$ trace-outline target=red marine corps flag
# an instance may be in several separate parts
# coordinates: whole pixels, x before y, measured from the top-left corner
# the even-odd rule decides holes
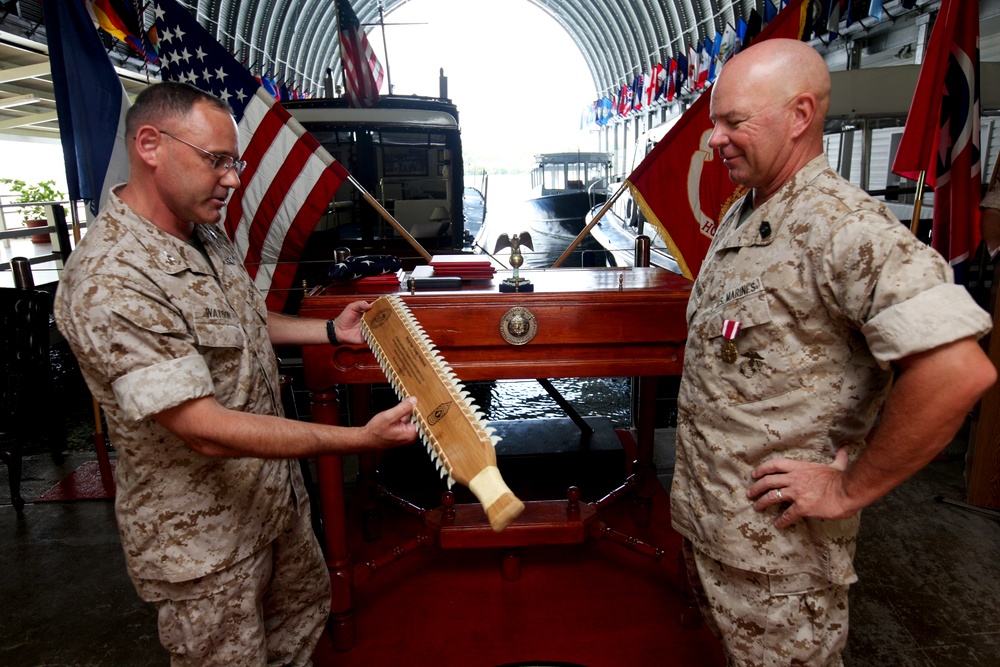
[[[722,208],[733,196],[736,188],[729,178],[728,169],[707,145],[713,129],[709,114],[710,91],[697,99],[626,180],[633,196],[648,220],[656,226],[685,276],[693,280],[697,275],[719,221]],[[800,39],[804,22],[804,0],[793,0],[752,40],[756,42],[773,37]]]
[[[383,78],[383,71],[367,39],[366,33],[348,0],[337,0],[338,27],[342,64],[345,77],[346,90],[350,107],[359,108],[371,108],[377,105],[379,98],[379,91]]]
[[[979,205],[981,192],[979,54],[979,0],[943,0],[930,38],[904,131],[892,169],[893,173],[917,181],[921,171],[926,172],[926,182],[935,191],[931,244],[954,266],[969,258],[979,243]]]

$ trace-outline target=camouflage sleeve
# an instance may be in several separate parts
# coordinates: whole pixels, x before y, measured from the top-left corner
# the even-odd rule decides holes
[[[82,341],[83,352],[100,369],[127,418],[137,421],[191,399],[214,394],[214,387],[210,372],[181,313],[169,302],[156,293],[149,293],[116,279],[105,278],[77,291],[78,304],[73,305],[76,317],[81,318],[77,331],[86,332]]]
[[[991,329],[991,321],[987,313],[978,306],[964,287],[953,283],[941,283],[882,311],[868,322],[862,330],[873,354],[883,368],[888,367],[890,362],[971,336],[978,339]]]
[[[893,361],[970,336],[980,337],[990,330],[991,324],[988,314],[979,308],[963,286],[954,284],[952,270],[940,255],[917,239],[895,220],[888,220],[874,211],[858,211],[849,215],[836,226],[825,249],[824,264],[825,288],[846,318],[864,334],[871,352],[881,367],[886,368]]]
[[[196,355],[170,360],[137,370],[115,380],[112,386],[125,418],[134,421],[140,421],[190,400],[214,394],[214,386],[210,372],[203,358]]]

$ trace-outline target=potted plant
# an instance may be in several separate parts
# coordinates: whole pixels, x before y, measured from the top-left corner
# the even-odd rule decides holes
[[[12,203],[17,204],[29,204],[37,202],[51,202],[65,199],[65,194],[56,189],[54,179],[31,184],[19,179],[1,178],[0,182],[9,186],[10,190],[19,195]],[[43,227],[48,225],[44,209],[41,205],[23,207],[22,212],[26,226],[31,227]],[[48,234],[40,234],[30,237],[33,243],[47,243],[51,240]]]

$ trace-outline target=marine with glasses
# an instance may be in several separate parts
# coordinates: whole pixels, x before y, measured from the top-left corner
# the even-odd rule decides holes
[[[77,358],[87,384],[104,409],[116,455],[116,513],[129,574],[140,596],[158,606],[160,641],[171,654],[171,665],[307,665],[328,617],[331,590],[327,566],[311,526],[308,499],[297,458],[391,447],[412,442],[417,435],[410,419],[414,398],[378,414],[365,427],[337,427],[283,419],[274,345],[364,344],[359,324],[367,303],[355,301],[330,322],[266,312],[264,301],[218,224],[230,190],[240,186],[237,127],[226,103],[187,84],[160,83],[141,92],[126,119],[130,180],[114,188],[108,203],[68,261],[56,297],[56,320]]]

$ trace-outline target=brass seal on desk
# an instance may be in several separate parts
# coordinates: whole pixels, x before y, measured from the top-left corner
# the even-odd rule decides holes
[[[501,317],[500,326],[501,334],[505,341],[513,345],[523,345],[531,341],[536,335],[538,327],[536,316],[528,309],[523,307],[512,307]]]

